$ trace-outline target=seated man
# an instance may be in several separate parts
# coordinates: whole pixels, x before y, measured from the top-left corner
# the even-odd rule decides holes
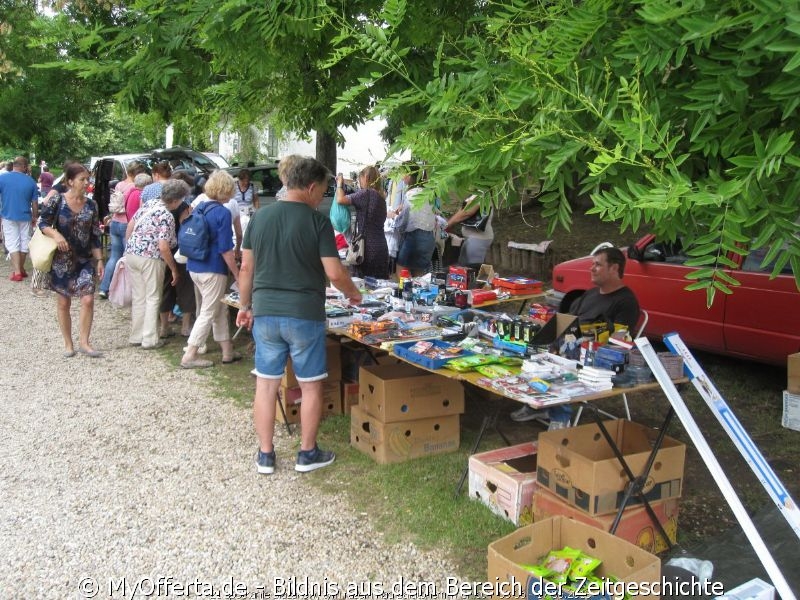
[[[570,305],[569,313],[578,317],[581,324],[600,322],[625,325],[633,336],[640,313],[640,308],[635,295],[622,281],[626,260],[624,254],[617,248],[601,248],[594,253],[591,269],[591,279],[596,287],[588,290]],[[510,414],[511,419],[518,422],[549,418],[553,421],[568,422],[571,410],[567,405],[543,411],[536,411],[528,405],[524,406]]]

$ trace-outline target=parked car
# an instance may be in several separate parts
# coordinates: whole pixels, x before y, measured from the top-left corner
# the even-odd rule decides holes
[[[644,335],[659,340],[667,333],[677,332],[688,346],[701,350],[786,366],[787,355],[800,351],[800,293],[791,272],[771,279],[769,270],[760,270],[760,252],[753,252],[744,259],[733,254],[729,256],[738,266],[727,271],[742,284],[730,294],[717,293],[712,307],[707,308],[705,292],[684,290],[690,282],[684,277],[694,269],[685,265],[688,256],[682,252],[680,243],[661,243],[652,235],[647,235],[623,250],[627,257],[623,282],[635,292],[641,307],[650,314]],[[556,298],[560,300],[559,311],[567,312],[572,302],[593,285],[590,278],[591,256],[559,263],[553,270],[553,286]]]
[[[276,201],[276,195],[282,185],[277,173],[278,169],[278,161],[245,167],[239,166],[223,169],[230,173],[235,179],[239,173],[244,167],[251,172],[251,180],[255,186],[260,206],[266,206]],[[336,191],[336,179],[332,176],[328,189],[317,211],[328,214]],[[346,185],[345,192],[350,193],[354,190]]]
[[[202,154],[209,158],[213,162],[217,165],[218,168],[223,169],[227,168],[231,166],[228,162],[224,157],[217,153],[207,152],[203,152]]]
[[[185,147],[175,146],[170,148],[153,150],[152,155],[154,161],[165,161],[169,162],[173,170],[184,170],[189,172],[194,176],[201,174],[207,178],[210,173],[219,168],[215,161],[204,154]]]

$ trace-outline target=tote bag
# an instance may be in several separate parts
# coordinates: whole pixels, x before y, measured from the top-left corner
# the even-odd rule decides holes
[[[43,234],[39,227],[36,227],[33,235],[29,243],[29,252],[33,268],[39,271],[46,272],[50,272],[52,268],[52,264],[55,253],[57,249],[57,244],[55,240]]]
[[[114,307],[121,308],[126,308],[131,306],[132,300],[132,291],[129,274],[126,265],[125,257],[123,256],[117,262],[111,282],[109,290],[109,300]]]

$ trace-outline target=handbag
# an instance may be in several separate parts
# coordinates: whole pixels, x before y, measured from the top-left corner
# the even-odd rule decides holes
[[[124,256],[117,261],[110,286],[108,298],[112,305],[118,308],[123,308],[130,307],[132,302],[132,289],[128,271],[126,265],[125,257]]]
[[[485,215],[478,211],[473,215],[461,223],[462,227],[467,227],[476,229],[479,231],[485,231],[492,213],[492,208]]]
[[[363,233],[358,225],[357,218],[353,226],[353,235],[349,243],[345,258],[343,262],[347,266],[359,266],[364,262],[365,248],[366,243]],[[371,202],[367,207],[364,220],[365,227],[368,222]]]
[[[57,242],[53,239],[45,235],[37,225],[29,244],[29,253],[34,270],[50,273],[54,256],[57,249]],[[53,221],[50,225],[51,228],[55,228],[55,224],[60,210],[61,196],[59,195]]]
[[[357,266],[362,264],[364,260],[365,244],[365,240],[362,233],[356,229],[356,231],[350,241],[348,247],[344,261],[344,264],[348,266]]]

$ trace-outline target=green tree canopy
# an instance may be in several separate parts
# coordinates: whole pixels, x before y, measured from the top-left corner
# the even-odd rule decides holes
[[[523,0],[493,1],[478,30],[455,40],[441,34],[434,77],[421,81],[411,74],[406,57],[415,49],[405,38],[410,2],[390,0],[372,27],[355,27],[343,21],[336,56],[361,54],[372,63],[371,72],[341,98],[337,111],[362,94],[371,95],[376,82],[386,77],[405,77],[407,89],[377,99],[376,114],[416,113],[420,118],[406,123],[396,143],[432,165],[430,195],[490,189],[513,203],[521,187],[537,184],[551,227],[571,223],[570,192],[590,194],[594,213],[633,229],[645,224],[663,238],[683,240],[698,270],[693,288],[707,290],[710,303],[716,290],[727,293],[738,283],[722,270],[734,264],[727,253],[742,255],[747,245],[769,248],[765,262],[775,261],[774,274],[790,264],[800,285],[800,239],[797,232],[800,153],[793,138],[800,122],[800,14],[797,3],[780,1],[660,0],[528,3]]]

